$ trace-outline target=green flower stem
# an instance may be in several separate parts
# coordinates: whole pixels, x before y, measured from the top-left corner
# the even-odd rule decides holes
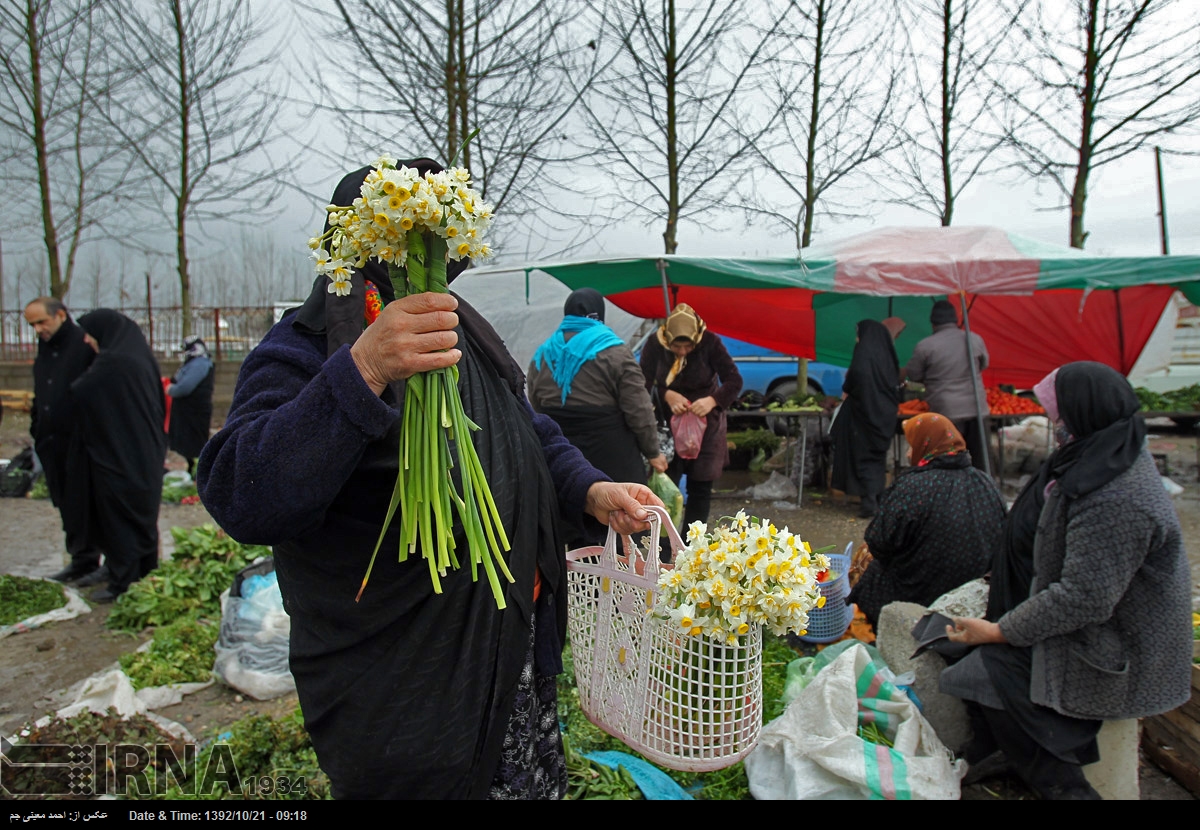
[[[442,593],[441,581],[451,568],[460,569],[453,532],[454,512],[462,525],[469,552],[472,580],[478,581],[478,564],[482,564],[498,608],[506,608],[500,574],[510,583],[515,581],[503,557],[511,547],[470,434],[480,429],[465,413],[457,385],[459,374],[456,366],[411,376],[406,383],[397,480],[381,530],[356,600],[360,599],[387,531],[399,509],[401,523],[399,561],[403,562],[420,545],[435,593]],[[426,291],[447,293],[446,242],[434,234],[411,231],[407,238],[408,254],[405,268],[388,265],[396,298]],[[457,452],[463,493],[457,492],[451,473],[455,463],[450,441]]]

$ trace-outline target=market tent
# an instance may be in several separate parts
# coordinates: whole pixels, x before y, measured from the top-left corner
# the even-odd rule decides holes
[[[903,364],[917,341],[930,332],[929,311],[933,300],[946,297],[960,307],[965,302],[971,329],[981,335],[989,348],[990,365],[983,382],[1029,388],[1057,366],[1075,360],[1097,360],[1128,375],[1176,288],[1195,302],[1200,301],[1200,256],[1105,257],[1022,238],[991,227],[885,228],[805,250],[803,258],[703,258],[669,255],[524,265],[510,270],[547,273],[571,288],[594,287],[620,308],[637,317],[661,318],[668,303],[686,302],[695,308],[713,331],[793,355],[848,366],[853,349],[856,321],[898,316],[908,323],[896,346]]]

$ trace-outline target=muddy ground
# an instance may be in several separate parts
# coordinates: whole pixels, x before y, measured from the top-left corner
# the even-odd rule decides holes
[[[113,665],[121,653],[135,649],[149,635],[132,636],[109,631],[103,625],[111,606],[94,605],[89,614],[0,640],[0,735],[10,735],[25,723],[52,712],[70,702],[77,687],[89,676]],[[815,546],[836,545],[840,551],[848,542],[860,543],[867,521],[857,517],[858,507],[815,483],[805,487],[798,508],[794,497],[785,501],[748,498],[746,488],[767,480],[768,472],[729,471],[714,487],[713,518],[742,508],[799,532]],[[50,501],[0,498],[0,572],[29,576],[46,576],[65,565],[60,520]],[[1152,451],[1163,455],[1172,480],[1185,489],[1176,499],[1193,568],[1193,592],[1200,606],[1200,484],[1198,480],[1196,431],[1182,430],[1167,420],[1151,424]],[[216,737],[237,719],[255,712],[277,715],[293,711],[296,704],[294,695],[265,702],[249,699],[217,683],[158,713],[187,727],[197,740]],[[1142,760],[1141,781],[1142,800],[1194,800],[1189,793],[1150,762]],[[165,556],[170,554],[170,527],[187,527],[212,522],[202,505],[162,505],[159,521]],[[964,800],[1014,800],[1032,797],[1014,778],[1002,777],[964,788]],[[0,458],[12,457],[28,442],[28,416],[8,410],[0,427]],[[1008,484],[1015,487],[1021,471],[1012,469]],[[171,457],[168,466],[182,467],[182,459]]]

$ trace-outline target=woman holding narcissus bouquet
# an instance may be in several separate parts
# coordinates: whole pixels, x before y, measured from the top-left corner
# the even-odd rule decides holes
[[[313,245],[318,274],[308,299],[276,324],[243,363],[225,427],[207,443],[199,458],[198,487],[204,506],[237,541],[272,545],[284,605],[291,619],[290,662],[308,734],[337,799],[560,799],[566,792],[565,760],[559,727],[555,686],[565,639],[567,585],[560,521],[609,526],[626,536],[648,528],[646,506],[662,503],[643,483],[615,483],[585,460],[549,417],[534,414],[525,396],[524,375],[489,322],[447,288],[473,257],[488,253],[482,235],[491,212],[471,186],[469,173],[422,158],[400,164],[387,158],[343,177],[325,214],[331,219]]]

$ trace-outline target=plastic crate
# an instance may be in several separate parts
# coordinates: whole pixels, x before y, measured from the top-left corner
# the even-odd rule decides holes
[[[810,610],[807,632],[799,637],[803,642],[821,644],[833,642],[841,638],[849,627],[854,615],[854,606],[845,604],[850,592],[848,577],[853,542],[849,542],[844,554],[828,554],[831,569],[838,574],[836,578],[821,584],[821,593],[826,599],[825,607]]]

